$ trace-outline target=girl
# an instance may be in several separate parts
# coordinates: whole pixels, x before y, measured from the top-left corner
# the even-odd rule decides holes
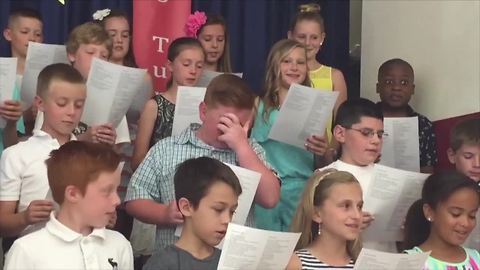
[[[317,61],[316,57],[325,39],[325,35],[324,21],[320,13],[320,6],[317,4],[311,3],[313,4],[302,5],[299,7],[299,11],[292,21],[288,35],[288,39],[293,39],[305,45],[307,50],[307,63],[309,72],[309,76],[312,83],[312,87],[328,91],[338,91],[339,95],[335,104],[333,117],[330,120],[327,125],[327,133],[330,139],[331,137],[331,130],[332,120],[336,113],[338,108],[347,98],[347,90],[345,80],[341,71],[339,70],[322,64]]]
[[[168,61],[167,66],[171,74],[170,80],[167,84],[167,91],[157,95],[146,103],[144,110],[139,121],[139,131],[136,138],[134,151],[132,159],[132,168],[136,169],[143,159],[151,146],[161,139],[170,136],[172,131],[173,119],[178,86],[195,86],[202,72],[205,56],[203,49],[199,41],[193,38],[183,37],[185,38],[179,38],[172,42],[168,50]]]
[[[406,216],[404,247],[406,253],[418,253],[426,251],[432,251],[423,269],[428,270],[442,270],[469,269],[476,270],[480,269],[480,256],[477,250],[461,247],[476,225],[476,215],[480,202],[480,188],[476,183],[461,173],[452,171],[430,175],[425,181],[422,191],[422,198],[411,206]]]
[[[197,38],[200,42],[204,50],[206,55],[204,67],[205,70],[228,73],[232,72],[230,60],[229,45],[228,33],[225,21],[221,15],[210,15],[207,17],[204,12],[197,11],[193,14],[189,16],[185,29],[187,36]]]
[[[270,230],[287,231],[305,183],[313,170],[313,154],[323,155],[326,148],[326,141],[322,138],[323,134],[310,136],[306,141],[304,149],[269,139],[268,135],[273,124],[276,120],[280,108],[292,83],[310,86],[307,70],[305,46],[295,41],[286,39],[278,42],[272,47],[267,60],[267,69],[264,84],[264,95],[258,103],[254,125],[251,136],[257,140],[266,151],[267,161],[274,167],[282,181],[281,198],[276,207],[268,210],[258,206],[255,212],[257,227]]]
[[[300,203],[295,214],[292,226],[292,232],[302,232],[297,246],[297,250],[290,259],[287,269],[353,269],[354,262],[361,248],[358,238],[360,233],[363,201],[361,188],[359,183],[351,173],[330,169],[322,171],[316,171],[309,180],[305,189]]]

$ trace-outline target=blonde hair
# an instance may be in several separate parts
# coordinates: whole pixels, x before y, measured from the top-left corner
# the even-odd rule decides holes
[[[305,4],[301,5],[298,7],[298,11],[294,18],[293,19],[290,25],[290,31],[294,31],[297,24],[302,21],[313,21],[319,24],[321,31],[321,32],[325,32],[324,20],[320,13],[321,9],[320,5],[316,3],[308,3],[310,4]]]
[[[88,22],[74,28],[69,35],[66,45],[67,53],[74,54],[79,48],[81,44],[88,44],[105,45],[108,51],[110,57],[112,50],[113,45],[112,41],[110,37],[106,31],[100,24],[93,22]]]
[[[315,208],[321,206],[330,195],[330,191],[333,186],[339,184],[349,184],[354,183],[359,184],[358,180],[350,173],[343,171],[338,171],[334,169],[328,169],[321,171],[315,171],[313,175],[310,177],[306,185],[292,222],[291,229],[292,232],[301,232],[300,238],[295,249],[301,249],[306,247],[313,242],[318,235],[319,229],[319,224],[314,222],[312,218],[315,212]],[[347,241],[347,251],[351,258],[355,260],[358,256],[361,249],[361,242],[359,238],[352,241]]]
[[[277,108],[280,106],[279,102],[278,93],[280,89],[281,79],[280,68],[280,64],[284,58],[286,58],[293,50],[297,48],[301,48],[305,50],[305,58],[306,56],[306,52],[305,45],[293,40],[288,39],[284,39],[275,43],[271,49],[268,56],[266,64],[266,72],[264,82],[264,91],[262,99],[264,103],[264,111],[263,113],[264,119],[267,119],[269,113],[272,108]],[[300,84],[307,86],[311,86],[310,81],[307,69],[305,80]]]

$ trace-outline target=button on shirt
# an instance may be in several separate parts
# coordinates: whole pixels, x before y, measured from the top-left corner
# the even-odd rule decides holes
[[[196,136],[196,132],[200,126],[199,124],[192,124],[180,134],[176,136],[168,137],[160,141],[151,148],[143,161],[132,176],[126,195],[125,201],[144,199],[151,199],[163,204],[168,204],[175,199],[174,183],[173,179],[177,165],[188,159],[205,156],[213,158],[229,164],[238,165],[238,160],[235,152],[230,149],[217,149],[212,146],[206,144]],[[177,240],[174,235],[175,227],[171,226],[163,226],[157,225],[155,250],[157,250],[173,244]],[[268,168],[272,168],[265,162],[265,153],[262,147],[258,143],[253,140],[249,139],[249,143],[253,150]],[[254,223],[251,209],[245,225],[253,227]]]
[[[49,157],[52,150],[57,150],[60,146],[57,140],[53,138],[47,133],[41,130],[35,130],[32,137],[25,141],[12,146],[3,151],[0,161],[0,201],[18,201],[18,212],[24,211],[33,200],[43,200],[45,199],[53,201],[48,184],[47,169],[45,162]],[[44,226],[43,222],[42,224],[28,226],[21,234],[23,235]],[[72,133],[71,140],[76,140]]]
[[[103,228],[99,229],[94,229],[89,235],[85,236],[72,230],[57,220],[52,211],[50,218],[45,227],[38,231],[29,234],[15,241],[10,250],[7,254],[5,264],[5,269],[93,269],[133,269],[133,256],[130,244],[121,233]]]

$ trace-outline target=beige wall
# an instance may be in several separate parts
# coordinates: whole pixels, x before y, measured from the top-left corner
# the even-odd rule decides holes
[[[411,104],[419,112],[425,114],[432,120],[437,120],[480,111],[480,0],[440,0],[436,1],[418,0],[363,0],[362,13],[362,53],[361,96],[377,101],[378,97],[375,91],[376,78],[379,65],[390,58],[400,57],[411,63],[415,71],[416,92],[412,99]]]

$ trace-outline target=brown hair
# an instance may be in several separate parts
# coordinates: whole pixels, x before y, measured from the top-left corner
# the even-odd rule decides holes
[[[70,65],[62,63],[58,63],[56,64],[52,64],[46,67],[40,72],[38,76],[37,89],[37,95],[41,97],[41,98],[45,98],[45,94],[47,93],[49,88],[51,84],[54,80],[62,81],[74,84],[85,84],[85,80],[79,72],[79,71],[74,68]]]
[[[14,10],[9,14],[8,23],[8,27],[11,28],[11,27],[15,20],[16,20],[21,17],[26,18],[31,18],[36,19],[42,23],[43,23],[43,20],[41,15],[37,10],[29,8],[21,8],[19,9]]]
[[[58,150],[53,150],[50,155],[50,158],[46,160],[48,179],[53,198],[58,204],[62,204],[64,200],[64,196],[66,187],[72,185],[78,188],[84,195],[88,184],[95,181],[102,172],[114,172],[117,168],[121,159],[120,155],[115,152],[111,147],[105,144],[77,141],[70,141],[61,146]]]
[[[176,39],[169,45],[167,56],[167,58],[170,62],[174,63],[173,62],[184,50],[189,49],[196,48],[200,50],[203,54],[205,58],[205,52],[201,44],[197,39],[190,37],[181,37]],[[173,75],[171,75],[166,84],[167,89],[171,87],[173,83]]]
[[[232,73],[230,54],[229,42],[228,31],[226,24],[226,23],[223,17],[219,15],[213,15],[209,14],[208,16],[207,14],[207,20],[205,24],[198,30],[198,36],[201,32],[205,26],[212,25],[220,25],[223,27],[224,31],[224,39],[225,37],[224,50],[222,55],[219,59],[217,65],[217,71],[220,72]]]
[[[93,22],[88,22],[74,28],[70,33],[66,45],[67,53],[74,54],[79,48],[81,44],[88,44],[105,45],[109,53],[109,57],[111,55],[113,43],[108,34],[104,29],[104,28],[97,23]]]
[[[460,148],[465,144],[476,145],[480,145],[480,118],[475,119],[471,119],[462,121],[456,124],[451,131],[450,136],[450,147],[453,151],[457,151]]]
[[[235,75],[231,74],[222,74],[213,79],[208,86],[206,92],[205,96],[204,101],[208,106],[215,107],[219,105],[234,107],[240,109],[252,109],[254,105],[255,99],[255,95],[246,82],[241,78]]]
[[[321,171],[315,171],[313,175],[309,178],[292,221],[291,230],[293,232],[299,232],[302,233],[295,249],[300,249],[304,248],[313,242],[318,235],[319,229],[319,224],[313,221],[312,218],[316,207],[322,206],[324,202],[330,195],[331,188],[335,185],[340,184],[359,184],[356,178],[350,173],[343,171],[338,171],[334,169],[329,169]],[[356,259],[361,249],[361,241],[357,239],[353,241],[347,241],[347,251],[352,258]]]
[[[315,3],[311,3],[307,4],[304,4],[299,6],[297,14],[295,16],[292,21],[290,25],[290,31],[294,31],[297,24],[301,21],[313,21],[319,24],[321,31],[321,32],[325,32],[324,21],[324,20],[320,13],[321,9],[320,5]]]

